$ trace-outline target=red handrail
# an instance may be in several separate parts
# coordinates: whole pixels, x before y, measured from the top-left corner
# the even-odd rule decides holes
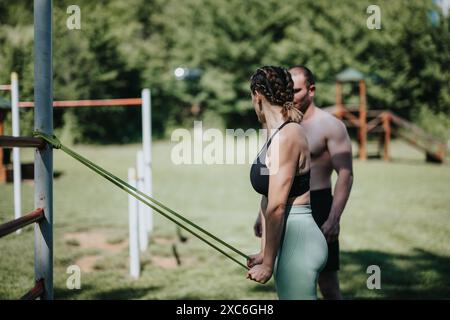
[[[39,221],[44,218],[44,210],[41,208],[39,208],[19,218],[5,223],[1,225],[0,226],[0,238],[9,234],[28,225]]]
[[[142,98],[126,98],[124,99],[112,99],[90,100],[73,100],[53,101],[53,107],[83,107],[106,106],[133,106],[142,104]],[[23,101],[19,103],[19,107],[34,107],[34,101]]]
[[[19,299],[23,300],[34,300],[41,296],[44,292],[45,288],[44,281],[44,279],[39,279],[41,280],[36,281],[35,286],[31,289],[24,295]]]
[[[6,136],[2,135],[1,137],[0,135],[0,147],[13,148],[13,147],[28,148],[26,147],[37,148],[42,149],[46,144],[45,140],[41,138],[27,137],[20,137]]]

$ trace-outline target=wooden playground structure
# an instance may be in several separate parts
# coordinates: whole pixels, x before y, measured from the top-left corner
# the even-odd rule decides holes
[[[443,163],[445,159],[446,147],[446,143],[430,135],[420,128],[412,123],[387,110],[372,110],[367,108],[366,93],[366,84],[363,75],[355,69],[347,69],[336,76],[336,104],[325,109],[343,121],[348,128],[356,128],[358,131],[358,156],[360,160],[366,160],[368,156],[367,153],[367,137],[369,133],[379,134],[379,156],[388,162],[391,158],[390,153],[390,146],[391,138],[394,136],[402,139],[425,153],[426,157],[426,161],[432,162]],[[344,105],[342,90],[345,83],[354,83],[358,83],[359,91],[359,105]]]

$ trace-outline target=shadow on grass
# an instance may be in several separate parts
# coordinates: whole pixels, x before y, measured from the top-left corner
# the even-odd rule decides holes
[[[394,164],[409,165],[414,166],[428,166],[432,165],[435,166],[439,166],[443,165],[442,163],[438,163],[428,162],[425,160],[425,155],[423,159],[398,158],[391,158],[389,161],[389,163]]]
[[[55,288],[54,291],[55,299],[61,300],[72,299],[86,299],[85,296],[87,290],[88,299],[101,300],[123,300],[138,299],[142,298],[150,292],[156,291],[161,288],[154,286],[143,288],[117,288],[103,291],[97,287],[89,285],[85,285],[79,290],[71,290],[64,288]],[[78,297],[83,291],[83,298]]]
[[[93,298],[102,300],[107,299],[125,300],[134,299],[139,299],[143,297],[152,291],[156,291],[160,288],[157,286],[150,286],[152,287],[140,288],[121,288],[104,291],[97,292]]]
[[[449,299],[450,297],[450,257],[440,256],[421,249],[415,248],[411,254],[391,254],[386,252],[369,250],[353,251],[341,251],[341,270],[339,274],[343,294],[345,299]],[[366,273],[367,268],[370,264],[380,266],[381,278],[381,290],[368,290],[367,285],[367,279],[373,273]],[[275,292],[276,290],[273,282],[266,285],[256,285],[249,290],[253,292]]]
[[[450,297],[450,279],[448,275],[450,272],[450,257],[440,256],[421,249],[415,248],[411,254],[390,254],[385,252],[366,250],[341,253],[341,264],[340,281],[343,288],[344,297],[353,299],[366,298],[397,299],[441,299]],[[377,290],[368,290],[366,283],[368,278],[371,274],[366,273],[367,267],[371,265],[376,265],[380,267],[381,277],[381,289]]]
[[[268,284],[255,284],[250,290],[253,292],[271,292],[275,293],[276,291],[276,290],[275,286],[273,282],[272,282]]]
[[[84,285],[79,289],[74,289],[72,290],[65,287],[54,287],[54,298],[57,300],[62,300],[75,299],[79,298],[80,294],[85,291],[89,291],[94,289],[91,285]]]

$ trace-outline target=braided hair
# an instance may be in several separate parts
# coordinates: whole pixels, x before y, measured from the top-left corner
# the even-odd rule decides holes
[[[282,114],[285,119],[295,122],[300,123],[304,115],[299,110],[295,108],[293,103],[294,97],[294,84],[291,75],[287,69],[281,67],[271,66],[264,66],[257,69],[255,73],[252,76],[250,82],[250,89],[253,94],[257,91],[265,97],[271,105],[282,106]]]

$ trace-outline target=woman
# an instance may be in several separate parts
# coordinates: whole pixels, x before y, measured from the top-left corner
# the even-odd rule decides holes
[[[261,205],[263,233],[260,253],[252,256],[248,262],[249,270],[246,278],[265,284],[274,275],[278,298],[283,299],[316,299],[316,287],[318,275],[327,261],[327,246],[325,238],[313,219],[311,214],[309,192],[310,156],[306,138],[299,124],[302,118],[302,113],[293,106],[294,93],[292,77],[286,69],[279,67],[266,66],[258,69],[251,78],[251,86],[252,102],[259,120],[269,131],[269,138],[251,168],[250,177],[253,188],[262,195]]]

